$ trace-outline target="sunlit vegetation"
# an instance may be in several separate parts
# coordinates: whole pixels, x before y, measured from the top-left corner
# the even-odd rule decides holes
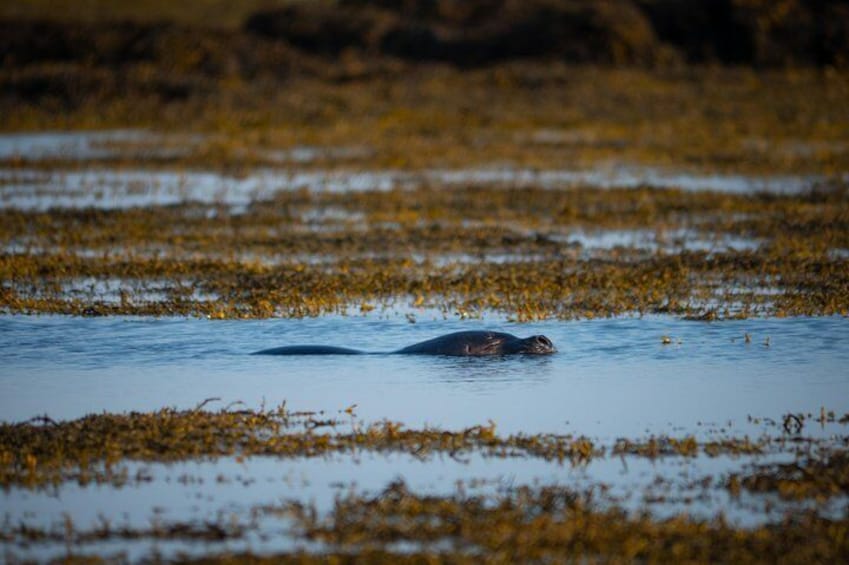
[[[24,423],[0,423],[0,479],[4,488],[51,489],[71,480],[79,484],[106,483],[118,487],[158,480],[145,466],[129,472],[128,463],[263,457],[282,459],[339,455],[355,457],[367,453],[401,453],[419,458],[452,457],[461,462],[472,456],[542,458],[561,465],[581,466],[606,457],[682,458],[728,456],[748,459],[768,452],[791,454],[793,463],[751,465],[721,481],[697,479],[698,488],[708,492],[723,488],[733,497],[777,494],[784,499],[823,501],[845,495],[848,469],[844,443],[783,433],[779,423],[772,424],[778,435],[766,435],[757,441],[731,437],[717,441],[700,441],[691,436],[620,440],[610,450],[585,438],[544,434],[500,436],[492,423],[462,430],[412,429],[387,421],[370,424],[358,422],[353,407],[333,413],[291,412],[284,405],[270,410],[247,410],[232,406],[212,412],[203,403],[193,410],[167,409],[149,413],[101,414],[59,423],[43,416]],[[337,498],[329,514],[299,500],[266,503],[251,508],[250,519],[211,519],[203,522],[157,519],[143,528],[101,519],[95,526],[76,525],[69,516],[62,525],[50,526],[5,523],[0,530],[0,539],[25,543],[62,542],[73,545],[108,540],[215,540],[242,539],[258,528],[258,517],[291,520],[296,538],[317,543],[331,554],[356,550],[359,556],[388,562],[400,543],[409,544],[401,557],[415,561],[441,558],[462,562],[483,552],[494,562],[563,557],[601,559],[685,559],[704,563],[726,558],[748,561],[771,557],[840,560],[847,555],[846,517],[826,517],[813,509],[750,528],[737,528],[722,518],[698,519],[682,515],[664,520],[624,510],[606,496],[603,485],[579,488],[557,485],[510,485],[490,494],[474,494],[461,487],[451,494],[418,494],[399,479],[375,494],[361,493],[351,489]],[[328,556],[283,553],[274,557],[308,562]],[[224,554],[203,559],[217,562],[235,558]],[[266,558],[239,554],[238,559],[261,561]]]
[[[268,505],[253,509],[254,516],[278,516],[294,519],[300,539],[327,548],[319,554],[295,552],[270,555],[232,554],[227,552],[201,558],[182,558],[181,563],[319,563],[367,560],[376,563],[479,563],[483,554],[490,563],[514,563],[519,561],[579,559],[627,562],[642,560],[653,562],[682,561],[704,564],[731,558],[736,562],[788,561],[843,561],[849,554],[845,535],[847,521],[824,519],[809,511],[785,518],[778,523],[743,529],[735,528],[720,518],[701,521],[684,515],[658,521],[646,515],[630,515],[618,508],[602,508],[590,493],[583,493],[564,487],[518,487],[497,496],[477,496],[461,491],[448,495],[418,495],[399,480],[375,495],[350,494],[339,498],[329,516],[319,518],[313,506],[300,504]],[[253,525],[248,522],[171,523],[162,521],[143,528],[114,525],[105,520],[92,530],[68,522],[63,528],[11,527],[4,534],[33,542],[89,543],[100,540],[128,540],[137,539],[202,541],[210,542],[247,537]],[[84,553],[70,562],[90,562]]]
[[[648,188],[621,190],[480,187],[399,189],[387,192],[339,193],[283,192],[271,201],[254,202],[245,212],[223,206],[189,205],[110,210],[1,211],[0,234],[17,249],[0,253],[0,273],[4,282],[0,304],[8,312],[87,314],[191,315],[217,317],[305,316],[362,310],[363,305],[411,309],[428,306],[448,313],[498,311],[520,320],[663,313],[711,319],[757,315],[846,314],[849,308],[847,191],[842,183],[801,195],[735,195]],[[646,230],[653,236],[652,246],[582,245],[578,235],[603,229]],[[723,245],[723,238],[740,238],[742,245]],[[336,210],[335,214],[316,219],[315,211]]]
[[[477,426],[455,432],[436,429],[410,430],[395,422],[385,421],[367,425],[357,422],[351,414],[290,413],[282,406],[271,411],[223,410],[212,412],[199,409],[186,411],[166,409],[151,413],[99,414],[68,422],[56,422],[48,418],[37,418],[25,423],[0,423],[0,485],[35,488],[70,480],[85,484],[90,482],[109,483],[117,486],[143,478],[129,476],[120,464],[127,461],[150,461],[173,462],[199,458],[232,456],[315,457],[336,453],[354,454],[359,451],[400,452],[423,458],[441,454],[457,457],[476,452],[495,457],[537,457],[555,461],[579,463],[602,453],[589,439],[568,436],[542,435],[517,435],[502,437],[495,433],[495,425]],[[350,432],[336,432],[336,426],[351,428]]]
[[[18,423],[0,422],[0,485],[39,488],[72,480],[83,485],[93,481],[120,485],[133,480],[150,480],[143,477],[130,477],[121,465],[128,462],[171,462],[206,458],[267,456],[280,458],[321,457],[336,453],[352,455],[362,451],[409,454],[422,459],[445,455],[462,459],[476,453],[491,457],[539,458],[563,464],[584,465],[595,458],[633,456],[648,458],[718,456],[727,455],[749,457],[774,452],[796,453],[796,463],[760,465],[742,479],[742,486],[754,492],[785,491],[795,484],[794,497],[839,495],[845,489],[847,462],[842,443],[814,440],[796,434],[765,435],[758,439],[728,437],[712,440],[698,440],[693,436],[619,439],[609,449],[586,438],[569,435],[535,434],[499,435],[493,422],[456,431],[434,428],[410,429],[389,420],[369,424],[357,420],[353,407],[331,414],[323,412],[292,412],[282,405],[272,409],[248,410],[230,406],[214,412],[204,408],[204,403],[192,410],[163,409],[155,412],[120,414],[103,413],[68,421],[55,421],[45,416]],[[730,482],[740,486],[740,476],[732,475]]]
[[[84,84],[69,91],[68,74],[97,73],[89,68],[0,71],[0,83],[12,92],[44,88],[42,92],[7,98],[7,111],[0,113],[0,128],[7,130],[126,127],[131,126],[215,134],[199,151],[171,162],[186,166],[238,170],[265,164],[262,151],[300,146],[366,146],[371,151],[356,162],[357,167],[424,168],[507,164],[550,169],[634,163],[734,172],[835,174],[849,170],[849,114],[843,101],[849,97],[847,73],[806,70],[756,72],[748,69],[703,68],[660,71],[582,67],[563,64],[511,63],[488,69],[462,71],[448,67],[399,67],[352,78],[333,77],[347,72],[336,62],[319,63],[290,54],[285,46],[277,46],[267,57],[282,59],[270,68],[292,74],[281,84],[277,79],[242,77],[224,80],[182,73],[179,81],[161,70],[160,83],[151,83],[146,71],[121,68],[120,76],[106,69],[101,77],[73,79]],[[39,77],[40,72],[59,75]]]
[[[441,542],[449,544],[450,550],[426,552],[417,559],[442,556],[461,562],[474,562],[475,552],[483,552],[491,562],[578,559],[627,562],[635,560],[705,562],[729,559],[739,562],[759,562],[763,560],[837,559],[848,554],[849,550],[844,534],[847,520],[827,520],[810,513],[787,519],[781,523],[747,530],[731,527],[722,520],[700,521],[681,516],[667,520],[655,520],[645,515],[632,517],[618,509],[603,510],[593,503],[591,495],[578,493],[566,487],[521,488],[492,500],[458,493],[452,496],[419,496],[409,491],[404,483],[395,483],[373,497],[353,495],[339,499],[328,519],[318,519],[307,509],[297,514],[307,538],[325,541],[333,546],[383,549],[394,543],[404,542],[426,548]]]

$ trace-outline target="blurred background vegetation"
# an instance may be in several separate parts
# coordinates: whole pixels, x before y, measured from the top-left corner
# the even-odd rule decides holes
[[[296,0],[195,1],[29,0],[0,5],[0,130],[130,127],[173,128],[223,132],[229,139],[208,152],[213,162],[244,161],[245,145],[368,145],[382,166],[437,166],[500,161],[547,167],[613,156],[652,162],[755,169],[845,171],[849,157],[845,144],[849,127],[849,2],[834,0]]]
[[[87,23],[123,21],[131,21],[141,23],[162,22],[166,21],[180,24],[207,27],[236,29],[242,25],[248,16],[258,10],[291,4],[293,0],[240,0],[236,1],[220,0],[143,0],[135,2],[126,2],[119,0],[11,0],[0,5],[0,17],[7,19],[48,19],[56,21]]]
[[[535,57],[557,57],[571,62],[664,63],[675,61],[764,65],[847,65],[849,54],[849,4],[842,0],[349,0],[246,0],[231,3],[223,0],[121,2],[113,0],[29,0],[25,2],[9,2],[0,7],[0,17],[7,21],[47,20],[69,24],[156,23],[246,32],[285,41],[308,51],[335,54],[349,47],[409,59],[437,59],[462,64],[480,64],[503,59]],[[4,54],[8,56],[9,39],[5,40]]]

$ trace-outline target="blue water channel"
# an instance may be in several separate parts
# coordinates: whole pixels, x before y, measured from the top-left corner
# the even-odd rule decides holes
[[[511,323],[495,314],[471,320],[421,310],[412,324],[404,312],[394,311],[359,316],[326,316],[321,318],[223,321],[187,318],[90,318],[47,316],[0,316],[0,416],[14,423],[44,414],[58,421],[92,413],[158,410],[163,407],[194,408],[209,397],[208,410],[229,406],[271,409],[284,401],[289,409],[322,411],[341,422],[337,431],[346,433],[352,425],[390,419],[412,427],[428,426],[455,429],[494,421],[498,434],[547,433],[582,435],[609,449],[617,439],[694,435],[702,440],[783,435],[780,425],[765,425],[787,413],[833,411],[839,416],[849,412],[849,323],[842,317],[759,319],[707,323],[664,317]],[[215,543],[151,539],[91,541],[73,550],[134,560],[149,558],[152,552],[170,555],[228,551],[271,552],[313,548],[297,536],[285,516],[257,514],[257,507],[297,500],[329,512],[337,496],[351,489],[374,494],[400,478],[418,492],[448,493],[462,483],[489,492],[521,484],[559,484],[578,489],[603,486],[614,502],[637,512],[647,508],[660,517],[683,513],[707,519],[719,515],[744,526],[780,518],[789,507],[756,497],[732,498],[720,486],[724,475],[745,469],[752,459],[732,456],[660,459],[604,457],[580,466],[531,458],[431,457],[363,452],[315,458],[226,458],[174,464],[127,462],[130,477],[140,472],[151,479],[120,487],[68,484],[37,491],[16,487],[0,492],[0,520],[62,530],[67,516],[84,529],[108,520],[118,526],[144,527],[154,522],[229,520],[252,524],[244,536]],[[459,358],[386,354],[354,356],[255,356],[252,351],[284,344],[334,344],[384,353],[443,333],[472,329],[492,329],[521,335],[547,334],[559,351],[546,357]],[[15,558],[48,559],[66,554],[64,543],[21,544],[10,541],[2,548]],[[845,434],[845,425],[807,423],[803,436],[825,441]],[[690,484],[711,476],[713,489],[692,492]],[[782,453],[755,458],[755,462],[793,460]],[[834,500],[830,511],[840,512],[844,499]],[[660,494],[668,502],[648,504]],[[352,416],[343,411],[355,405]]]
[[[221,405],[239,401],[252,408],[276,406],[284,400],[291,409],[337,411],[356,404],[358,417],[370,421],[386,418],[412,426],[460,427],[495,421],[501,432],[571,432],[609,440],[645,432],[664,433],[674,429],[698,434],[702,423],[730,423],[745,427],[749,416],[777,418],[788,412],[832,410],[839,414],[849,412],[849,321],[841,317],[758,319],[709,323],[662,317],[514,324],[494,315],[478,320],[460,320],[447,316],[420,314],[414,325],[398,312],[360,316],[331,316],[307,319],[216,321],[202,319],[94,318],[39,316],[1,316],[0,324],[0,414],[5,421],[19,421],[45,414],[55,419],[77,418],[89,413],[193,407],[207,398],[220,398]],[[289,344],[330,344],[384,353],[451,331],[488,328],[520,335],[545,334],[556,344],[558,354],[540,357],[462,358],[399,355],[266,357],[249,355],[258,349]]]

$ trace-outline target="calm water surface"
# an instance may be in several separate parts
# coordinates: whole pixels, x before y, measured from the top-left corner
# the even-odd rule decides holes
[[[644,439],[650,435],[694,435],[704,438],[780,435],[782,430],[749,420],[749,416],[779,419],[788,412],[849,411],[849,322],[839,317],[768,319],[706,323],[662,317],[514,324],[494,315],[482,320],[457,320],[417,311],[418,323],[410,324],[402,312],[295,320],[214,321],[201,319],[93,318],[0,315],[0,413],[5,421],[21,421],[44,413],[55,419],[76,418],[92,412],[191,408],[208,398],[220,398],[207,406],[213,410],[238,401],[254,408],[273,407],[285,401],[291,410],[325,410],[329,417],[346,418],[340,411],[356,403],[355,420],[371,422],[387,418],[414,427],[429,425],[454,429],[494,421],[500,434],[544,432],[583,435],[608,448],[619,438]],[[723,475],[744,470],[752,458],[722,457],[669,458],[655,461],[634,457],[604,457],[582,466],[532,459],[496,459],[474,454],[457,460],[443,455],[424,460],[406,455],[365,453],[317,458],[249,458],[164,464],[128,463],[130,476],[140,469],[153,479],[119,488],[68,483],[44,492],[15,488],[0,492],[0,521],[62,530],[66,515],[80,528],[94,528],[105,519],[117,526],[146,527],[153,523],[232,521],[249,526],[245,536],[214,543],[143,538],[78,544],[73,551],[120,554],[122,560],[147,558],[155,551],[168,555],[248,550],[262,552],[309,548],[284,515],[256,513],[258,507],[296,499],[330,511],[335,496],[352,489],[375,494],[400,477],[416,492],[452,493],[459,481],[471,492],[494,493],[515,484],[558,484],[580,489],[603,485],[615,502],[636,511],[648,508],[659,517],[684,512],[701,518],[721,514],[743,526],[780,518],[793,504],[772,504],[768,498],[747,496],[732,500],[720,486]],[[253,356],[252,351],[284,344],[335,344],[378,352],[391,350],[451,331],[489,328],[524,336],[544,332],[560,350],[547,357],[459,358],[382,354],[358,356]],[[7,557],[44,559],[64,555],[68,548],[61,542],[28,544],[9,541],[0,544]],[[806,425],[804,434],[825,439],[846,433],[843,425]],[[716,488],[693,492],[688,483],[710,476]],[[758,458],[760,462],[792,460],[792,455],[779,453]],[[824,511],[840,512],[846,497],[820,507]]]
[[[285,400],[291,409],[338,411],[356,403],[358,416],[366,421],[387,418],[412,426],[433,425],[453,428],[495,421],[500,432],[575,432],[603,439],[631,437],[646,430],[659,434],[674,428],[698,434],[701,423],[731,423],[745,428],[748,415],[778,418],[788,412],[830,410],[849,413],[849,322],[842,317],[745,320],[707,323],[660,317],[524,324],[511,324],[495,316],[481,320],[424,320],[412,325],[401,314],[324,318],[298,320],[216,321],[197,319],[100,318],[1,316],[0,326],[0,413],[5,421],[21,421],[42,413],[62,420],[102,411],[154,410],[166,406],[188,409],[213,396],[223,404],[240,401],[251,407],[274,406]],[[285,344],[331,344],[384,353],[443,333],[471,329],[493,329],[525,336],[542,332],[553,340],[559,353],[543,357],[465,358],[396,355],[275,357],[249,355],[252,351]],[[663,345],[662,336],[671,336],[672,344]]]
[[[538,186],[553,189],[566,189],[576,186],[596,186],[600,188],[634,188],[646,185],[683,189],[687,191],[798,193],[830,179],[824,176],[756,176],[685,173],[638,166],[613,166],[582,170],[535,171],[527,169],[496,168],[442,170],[434,169],[413,173],[396,170],[288,170],[263,169],[239,178],[224,176],[213,171],[121,170],[91,168],[80,170],[0,169],[0,207],[45,210],[51,207],[80,208],[84,207],[123,208],[132,206],[167,205],[192,201],[230,205],[238,209],[260,199],[273,198],[276,193],[301,189],[338,192],[382,191],[428,185],[453,186],[461,185]],[[3,151],[0,135],[0,159]],[[846,175],[837,176],[845,181]]]

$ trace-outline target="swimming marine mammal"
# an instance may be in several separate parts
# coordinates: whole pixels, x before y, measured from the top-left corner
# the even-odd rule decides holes
[[[556,349],[550,340],[542,335],[536,335],[526,338],[520,338],[508,333],[485,331],[459,331],[414,344],[392,352],[396,354],[419,354],[457,356],[477,356],[527,354],[541,355],[555,353]],[[271,348],[255,352],[254,354],[277,355],[322,355],[345,354],[364,354],[368,352],[342,347],[322,345],[293,345]]]

